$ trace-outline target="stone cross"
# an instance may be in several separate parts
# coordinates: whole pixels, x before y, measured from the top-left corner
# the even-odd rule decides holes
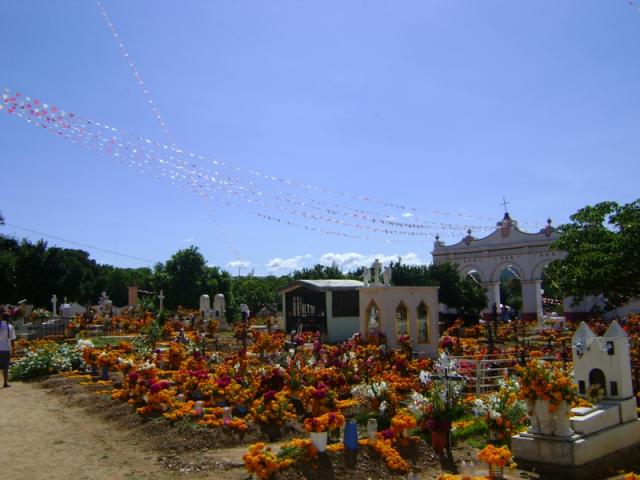
[[[159,303],[159,310],[162,311],[163,309],[163,301],[165,297],[163,293],[163,290],[160,290],[160,294],[158,295]]]
[[[376,258],[371,268],[373,268],[374,269],[373,282],[374,285],[380,285],[379,277],[380,273],[380,269],[382,265],[379,260],[379,259]]]
[[[53,294],[51,298],[53,316],[55,316],[57,315],[56,311],[57,313],[56,305],[57,307],[57,298],[56,294]]]

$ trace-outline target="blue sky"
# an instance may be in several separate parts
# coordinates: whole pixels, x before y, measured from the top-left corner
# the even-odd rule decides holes
[[[163,145],[174,143],[211,184],[192,187],[194,169],[181,181],[167,181],[166,163],[154,162],[145,172],[27,124],[23,119],[0,110],[0,163],[3,173],[1,210],[7,222],[0,232],[34,240],[42,236],[22,229],[46,233],[51,245],[75,246],[54,237],[100,248],[88,249],[97,261],[122,266],[142,266],[167,259],[179,249],[197,244],[208,261],[232,271],[280,274],[304,266],[335,261],[346,268],[399,256],[410,262],[429,262],[435,233],[447,243],[457,242],[470,225],[475,236],[484,236],[502,215],[502,196],[525,230],[538,230],[548,217],[560,224],[582,206],[605,200],[628,202],[637,198],[640,110],[640,12],[623,0],[599,0],[522,2],[502,0],[338,1],[102,1],[171,136],[166,136],[93,0],[5,0],[0,7],[0,87],[53,104],[84,119],[96,120]],[[416,232],[420,235],[387,233],[383,230]],[[397,229],[379,221],[403,223]]]

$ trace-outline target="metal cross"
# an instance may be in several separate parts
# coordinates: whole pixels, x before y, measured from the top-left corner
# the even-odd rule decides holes
[[[160,290],[160,294],[158,296],[159,301],[160,305],[159,306],[159,310],[162,311],[163,309],[163,301],[165,297],[163,293],[163,290]]]
[[[503,201],[502,204],[505,210],[505,213],[507,213],[507,205],[511,202],[507,202],[505,198],[506,197],[502,197]]]

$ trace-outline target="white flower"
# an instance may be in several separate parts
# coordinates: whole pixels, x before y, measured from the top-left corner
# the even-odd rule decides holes
[[[388,407],[388,403],[385,401],[381,402],[379,409],[380,414],[384,414],[384,413]]]
[[[77,342],[77,348],[81,349],[81,350],[85,348],[93,348],[94,346],[93,342],[91,340],[85,339],[78,339]]]
[[[420,381],[424,384],[428,384],[431,380],[431,376],[429,372],[423,370],[423,371],[420,372],[419,377]]]

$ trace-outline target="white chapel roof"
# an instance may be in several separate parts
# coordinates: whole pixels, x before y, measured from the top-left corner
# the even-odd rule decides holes
[[[612,337],[628,337],[627,333],[624,330],[619,324],[618,322],[614,320],[610,325],[606,332],[606,333],[602,336],[611,338]]]

